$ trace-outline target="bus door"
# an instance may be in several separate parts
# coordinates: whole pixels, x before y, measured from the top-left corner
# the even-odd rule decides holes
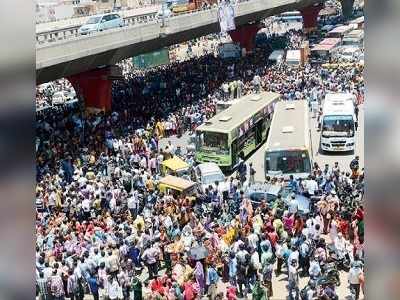
[[[232,149],[231,154],[232,167],[236,165],[238,162],[238,139],[235,139],[231,144]]]
[[[259,145],[261,143],[263,139],[262,139],[263,123],[263,119],[261,119],[256,125],[256,145]]]

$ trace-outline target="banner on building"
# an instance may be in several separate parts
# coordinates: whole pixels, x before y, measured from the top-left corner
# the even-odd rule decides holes
[[[219,5],[218,12],[218,18],[220,25],[222,34],[223,33],[225,33],[229,31],[234,30],[236,29],[235,24],[234,17],[235,19],[235,13],[233,4],[226,0],[227,1],[221,1]]]
[[[145,69],[153,67],[162,65],[169,64],[170,61],[169,56],[169,52],[167,48],[164,48],[157,51],[140,55],[137,56],[132,58],[133,65],[138,68],[141,69]]]

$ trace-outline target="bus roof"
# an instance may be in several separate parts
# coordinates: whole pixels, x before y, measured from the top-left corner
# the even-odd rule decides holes
[[[266,146],[266,151],[274,151],[294,149],[308,149],[309,145],[308,106],[306,100],[299,100],[297,101],[281,101],[276,104],[274,109],[274,113]]]
[[[328,32],[328,34],[339,33],[339,34],[343,34],[343,35],[350,31],[351,31],[352,27],[348,25],[341,25],[343,26],[338,26],[333,29],[332,30]]]
[[[358,29],[354,29],[356,30],[353,30],[344,35],[344,38],[363,38],[364,36],[364,30]]]
[[[350,93],[327,93],[324,100],[327,101],[345,101],[350,100],[354,101],[356,96]]]
[[[323,105],[323,116],[330,115],[353,115],[354,113],[354,105],[353,98],[354,100],[354,95],[347,93],[339,93],[335,94],[327,94]]]
[[[207,131],[216,132],[229,133],[240,125],[245,121],[250,118],[256,113],[276,100],[280,98],[280,94],[276,93],[268,92],[262,92],[259,94],[253,94],[247,95],[243,97],[239,101],[220,113],[198,127],[195,131]]]

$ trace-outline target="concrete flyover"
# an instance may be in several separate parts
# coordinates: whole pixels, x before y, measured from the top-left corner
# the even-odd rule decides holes
[[[85,16],[76,18],[61,20],[53,22],[36,24],[36,42],[39,44],[54,42],[58,40],[68,39],[78,35],[78,29],[92,16]],[[146,23],[150,21],[154,21],[159,10],[161,6],[159,5],[119,11],[117,12],[124,20],[125,26],[135,25],[141,23]]]
[[[36,51],[36,66],[37,84],[80,73],[103,66],[114,64],[124,59],[140,54],[156,50],[160,48],[189,40],[212,33],[219,32],[219,27],[216,8],[194,12],[169,18],[163,28],[160,22],[145,23],[104,32],[91,36],[74,38],[43,45],[38,45]],[[244,2],[240,2],[236,5],[235,12],[236,16],[235,21],[237,27],[264,19],[269,16],[292,10],[298,10],[326,0],[250,0]]]

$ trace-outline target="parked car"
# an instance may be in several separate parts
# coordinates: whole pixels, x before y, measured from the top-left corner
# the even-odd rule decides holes
[[[194,169],[194,176],[196,181],[201,184],[203,191],[211,185],[215,189],[215,182],[218,182],[218,188],[223,192],[228,190],[228,186],[225,181],[225,177],[219,166],[217,164],[209,162],[210,163],[204,163],[197,165]]]
[[[104,14],[90,17],[85,24],[81,26],[78,30],[79,35],[85,35],[91,33],[105,30],[114,28],[121,27],[123,26],[124,22],[120,15],[114,13],[110,13],[108,14]]]
[[[263,182],[255,182],[255,183],[247,187],[245,191],[245,196],[249,198],[254,206],[257,207],[263,199],[271,206],[273,205],[277,198],[279,194],[280,194],[285,204],[288,205],[291,200],[292,190],[288,187],[281,187],[276,185],[261,183]],[[295,200],[297,203],[298,211],[303,214],[308,214],[310,211],[310,201],[307,197],[300,195],[295,194]]]
[[[58,91],[60,92],[55,92],[52,97],[52,101],[53,105],[59,105],[64,104],[67,99],[64,91]]]

